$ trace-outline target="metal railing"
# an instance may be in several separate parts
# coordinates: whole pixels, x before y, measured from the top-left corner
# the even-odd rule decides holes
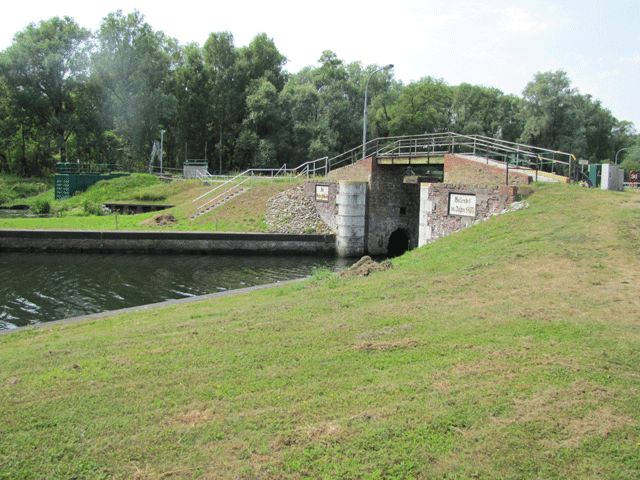
[[[455,153],[468,154],[485,158],[487,162],[492,161],[497,162],[522,169],[539,170],[575,178],[577,167],[576,157],[570,153],[549,149],[478,135],[467,135],[450,132],[402,136],[380,137],[368,141],[364,149],[361,145],[328,159],[327,171],[349,164],[354,163],[362,158],[362,150],[366,157],[373,156],[377,158],[412,158],[426,156],[441,156],[447,153]]]
[[[263,168],[254,168],[248,169],[234,176],[215,176],[208,173],[199,175],[199,178],[210,183],[218,183],[220,184],[193,199],[191,203],[195,203],[217,192],[216,196],[203,202],[196,207],[196,212],[203,210],[210,206],[222,197],[232,192],[250,180],[268,180],[285,177],[315,176],[320,174],[325,175],[328,171],[327,156],[322,158],[306,162],[294,168],[288,168],[285,163],[279,169]]]

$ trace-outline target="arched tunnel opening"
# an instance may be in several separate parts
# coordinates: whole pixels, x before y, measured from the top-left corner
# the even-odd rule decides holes
[[[401,255],[406,252],[409,248],[409,236],[407,232],[403,229],[397,229],[390,235],[387,247],[387,255],[390,257],[395,257]]]

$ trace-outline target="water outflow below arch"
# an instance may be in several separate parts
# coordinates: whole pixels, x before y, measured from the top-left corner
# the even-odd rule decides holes
[[[387,255],[391,257],[399,256],[406,252],[409,248],[409,236],[406,230],[402,229],[397,229],[392,232],[389,238],[387,245]]]

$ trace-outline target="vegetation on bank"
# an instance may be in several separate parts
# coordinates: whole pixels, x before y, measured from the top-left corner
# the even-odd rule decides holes
[[[527,209],[494,218],[393,260],[394,268],[363,278],[344,278],[322,271],[308,281],[258,292],[73,324],[55,325],[0,335],[0,478],[185,478],[636,478],[640,476],[640,345],[637,286],[640,280],[640,196],[636,193],[607,192],[563,185],[536,186]]]
[[[264,216],[267,200],[272,196],[300,182],[298,178],[262,179],[250,180],[243,185],[249,188],[248,192],[235,198],[218,208],[196,219],[190,218],[198,204],[192,200],[214,188],[215,184],[206,185],[197,180],[176,181],[167,183],[150,174],[134,174],[127,176],[98,182],[87,190],[65,200],[55,200],[53,187],[35,195],[14,199],[6,205],[19,204],[30,206],[33,213],[50,213],[51,217],[22,217],[0,218],[0,228],[23,229],[129,230],[150,230],[155,229],[254,232],[267,231]],[[125,203],[173,205],[173,207],[162,211],[130,215],[109,214],[102,209],[103,203]],[[177,222],[158,226],[153,219],[161,213],[172,215]],[[10,181],[13,177],[0,176],[0,183],[5,177]],[[216,197],[216,192],[207,198]]]
[[[0,206],[7,205],[22,204],[24,199],[33,198],[48,190],[51,187],[49,179],[31,178],[22,178],[11,175],[0,175]]]

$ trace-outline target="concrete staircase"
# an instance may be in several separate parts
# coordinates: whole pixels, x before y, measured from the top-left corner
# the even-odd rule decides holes
[[[236,189],[230,189],[226,192],[218,197],[217,197],[215,201],[197,209],[194,214],[190,216],[190,219],[195,219],[212,211],[223,205],[233,199],[237,197],[250,190],[250,187],[243,187]]]

